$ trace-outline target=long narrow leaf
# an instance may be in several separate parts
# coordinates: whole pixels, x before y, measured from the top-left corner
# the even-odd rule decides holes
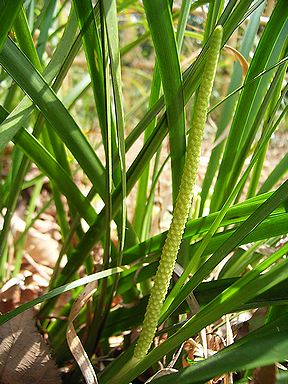
[[[13,24],[14,20],[16,17],[18,13],[21,8],[22,2],[21,0],[16,0],[12,2],[10,1],[2,1],[0,5],[0,21],[1,25],[0,40],[0,52],[2,48],[2,47]]]
[[[216,183],[211,203],[211,209],[216,210],[220,208],[231,191],[232,181],[232,164],[236,170],[239,165],[234,164],[235,158],[242,145],[251,129],[257,112],[260,107],[267,88],[270,81],[271,74],[265,76],[247,87],[243,91],[240,98],[230,131]],[[286,0],[278,2],[270,19],[265,29],[250,66],[246,77],[246,81],[254,77],[257,72],[266,68],[277,61],[285,44],[288,28],[288,23],[287,19],[288,11],[286,5]],[[225,188],[229,183],[229,189]],[[233,176],[234,185],[235,183],[235,177]],[[249,104],[246,100],[250,100]]]
[[[53,91],[44,79],[35,69],[32,65],[10,40],[7,40],[0,55],[0,62],[15,80],[32,99],[42,112],[51,125],[66,144],[85,171],[92,182],[99,190],[103,192],[103,182],[100,177],[95,180],[95,175],[100,175],[104,172],[100,161],[77,124]]]
[[[173,202],[175,203],[179,188],[184,164],[186,143],[185,142],[184,98],[183,96],[181,75],[177,48],[168,1],[156,1],[144,1],[144,5],[146,14],[154,44],[162,81],[168,122],[172,169],[172,184]]]
[[[213,356],[206,360],[195,364],[176,374],[166,376],[154,381],[158,384],[178,384],[202,384],[212,378],[225,373],[245,370],[263,366],[287,359],[288,355],[288,328],[286,315],[281,318],[251,333],[232,345],[220,351]]]
[[[116,267],[87,276],[82,278],[60,287],[58,287],[47,293],[35,299],[28,302],[5,314],[0,316],[0,325],[4,324],[7,321],[26,310],[33,307],[38,304],[55,297],[61,294],[91,282],[99,280],[112,275],[116,273],[122,272],[126,267]]]
[[[14,139],[17,144],[34,163],[52,180],[53,180],[59,189],[69,200],[79,212],[82,217],[91,225],[92,225],[97,216],[93,208],[88,201],[79,190],[66,172],[57,162],[41,145],[35,138],[24,129],[18,131],[18,132]]]

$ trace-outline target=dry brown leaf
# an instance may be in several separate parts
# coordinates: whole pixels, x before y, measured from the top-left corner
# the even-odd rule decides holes
[[[276,375],[277,371],[275,363],[271,365],[257,368],[256,368],[253,373],[253,380],[249,383],[254,384],[275,384],[276,382]]]
[[[54,239],[48,231],[44,233],[38,230],[37,228],[31,227],[28,231],[25,244],[25,249],[34,260],[36,262],[53,268],[59,255],[59,245],[58,241]],[[14,214],[12,223],[12,227],[15,239],[25,230],[25,222],[21,218]],[[48,230],[49,228],[49,221],[47,221]]]
[[[244,79],[248,71],[249,65],[246,59],[245,58],[239,51],[232,47],[228,45],[225,45],[225,50],[229,52],[229,50],[232,54],[239,62],[242,70],[243,77]]]
[[[36,273],[33,273],[27,270],[25,270],[14,277],[10,279],[1,287],[0,292],[0,313],[6,313],[14,309],[20,305],[27,302],[32,300],[40,296],[43,292],[43,287],[47,287],[48,282],[46,280]]]
[[[19,287],[23,286],[23,281],[16,277],[14,277],[9,280],[1,287],[0,292],[0,311],[1,313],[5,313],[10,311],[15,308],[16,304],[20,302],[21,298],[21,288]]]
[[[68,324],[66,335],[67,342],[70,349],[80,369],[87,384],[98,384],[97,377],[92,365],[86,352],[83,347],[82,343],[76,333],[73,323],[83,307],[87,302],[96,290],[97,284],[97,280],[88,284],[74,302],[69,315]]]
[[[51,358],[48,347],[35,325],[33,317],[33,311],[29,310],[24,312],[10,320],[0,327],[0,384],[60,384],[61,381],[59,373],[55,363]]]
[[[43,234],[33,228],[31,228],[28,232],[26,243],[26,250],[35,261],[41,264],[41,263],[48,266],[52,267],[54,266],[59,255],[59,246],[58,242],[51,237],[50,234]]]

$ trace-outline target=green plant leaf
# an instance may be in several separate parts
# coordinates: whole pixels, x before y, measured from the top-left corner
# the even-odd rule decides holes
[[[288,275],[288,263],[286,259],[282,259],[280,263],[275,262],[282,258],[288,252],[288,243],[275,252],[273,256],[266,260],[233,284],[219,295],[202,309],[181,328],[156,348],[151,351],[146,357],[138,362],[132,362],[134,363],[121,379],[120,384],[127,382],[137,376],[167,353],[178,348],[181,343],[188,339],[191,335],[196,333],[222,316],[227,313],[233,312],[239,303],[245,303],[252,298],[266,291],[286,279]],[[111,374],[117,366],[116,362],[106,375],[102,375],[102,379],[101,384],[114,383]],[[273,264],[275,265],[265,273],[262,273]],[[130,350],[128,350],[127,354],[129,359]]]
[[[15,80],[32,99],[39,108],[47,120],[71,151],[90,179],[96,186],[99,191],[104,191],[104,186],[100,176],[95,181],[95,175],[101,175],[103,172],[103,167],[99,159],[82,132],[72,117],[58,98],[55,93],[49,86],[42,76],[38,73],[34,67],[11,41],[7,40],[0,55],[0,62]]]
[[[21,8],[22,2],[21,0],[16,0],[12,2],[8,1],[1,1],[0,6],[0,20],[1,24],[0,41],[0,50],[1,52],[2,47],[13,24],[14,20],[16,17],[18,13]]]
[[[288,186],[288,181],[286,181],[258,208],[255,211],[243,224],[241,224],[233,234],[227,238],[207,261],[200,267],[189,281],[184,285],[182,289],[178,290],[178,295],[175,288],[175,292],[167,303],[167,305],[173,301],[172,305],[170,309],[165,308],[166,310],[165,316],[172,312],[187,296],[192,291],[196,288],[203,279],[215,268],[217,264],[246,238],[251,233],[252,235],[256,228],[278,205],[287,200]],[[253,240],[255,241],[259,240],[258,238]],[[288,230],[285,228],[284,233]]]
[[[88,201],[79,190],[66,172],[50,154],[35,138],[24,129],[20,129],[14,139],[17,144],[34,163],[56,184],[59,189],[69,200],[84,219],[91,225],[93,224],[97,216],[95,211]]]
[[[240,173],[245,156],[244,155],[240,164],[239,163],[237,154],[243,149],[245,141],[251,130],[256,128],[253,124],[256,115],[261,107],[263,99],[273,73],[264,76],[244,89],[239,100],[226,145],[211,201],[211,209],[215,211],[219,209],[231,191]],[[288,11],[285,0],[278,2],[268,23],[266,26],[249,68],[245,81],[248,81],[256,75],[261,70],[265,69],[278,60],[282,53],[286,43],[288,28],[288,20],[287,22]],[[249,104],[246,100],[250,100]]]
[[[122,272],[126,267],[116,267],[110,269],[99,272],[82,278],[67,284],[63,286],[58,287],[43,295],[22,305],[11,311],[5,314],[0,316],[0,325],[4,324],[7,321],[26,310],[33,307],[38,304],[55,297],[63,293],[71,290],[94,281],[96,281],[112,275],[116,273]]]
[[[200,215],[202,214],[205,202],[214,177],[217,171],[226,140],[224,136],[226,128],[232,117],[235,105],[239,96],[235,95],[228,99],[223,106],[217,127],[214,146],[210,156],[209,161],[202,185],[201,194]],[[247,27],[241,44],[240,51],[247,60],[251,49],[256,36],[260,21],[260,17],[263,10],[264,5],[264,4],[260,7],[252,14]],[[238,60],[234,65],[227,94],[228,95],[236,89],[240,85],[243,74]],[[219,140],[223,137],[221,141]]]
[[[120,165],[121,175],[122,198],[121,211],[121,223],[119,228],[120,246],[120,251],[121,255],[118,259],[118,264],[121,264],[122,254],[124,247],[126,219],[126,175],[125,144],[125,127],[123,103],[122,84],[121,74],[120,51],[119,43],[118,26],[116,2],[115,0],[110,0],[103,3],[107,33],[107,40],[110,62],[110,67],[113,91],[115,110],[117,134],[118,152]]]
[[[213,356],[203,361],[196,363],[192,366],[185,369],[178,373],[169,375],[159,379],[155,380],[155,383],[164,384],[176,383],[187,384],[203,384],[214,377],[225,373],[245,370],[263,366],[287,359],[288,355],[288,328],[286,316],[283,316],[275,321],[256,330],[230,346],[218,352]]]
[[[173,202],[175,203],[179,188],[184,164],[186,143],[185,140],[184,98],[182,88],[182,82],[176,41],[173,28],[171,15],[168,1],[157,0],[153,1],[144,1],[144,6],[152,37],[154,44],[162,82],[167,115],[172,167],[172,184]]]
[[[258,192],[258,194],[264,193],[269,191],[279,180],[282,177],[287,173],[288,169],[288,154],[285,154],[284,156],[279,162],[274,169],[267,178],[261,187]]]

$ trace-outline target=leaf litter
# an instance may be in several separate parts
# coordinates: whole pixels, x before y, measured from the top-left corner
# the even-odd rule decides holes
[[[15,317],[0,327],[0,384],[56,384],[61,383],[60,375],[57,367],[54,361],[51,357],[48,346],[44,339],[36,327],[32,310],[28,310]]]

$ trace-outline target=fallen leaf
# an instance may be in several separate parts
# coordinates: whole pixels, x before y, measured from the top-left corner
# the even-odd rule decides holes
[[[261,367],[254,369],[253,376],[253,380],[249,383],[254,384],[275,384],[276,382],[276,375],[277,371],[276,366],[277,365],[273,364],[272,365]]]
[[[48,346],[37,329],[35,323],[32,310],[28,310],[20,314],[4,324],[0,328],[0,384],[60,384],[61,380],[58,370],[54,361],[50,355]]]
[[[30,227],[26,236],[25,247],[25,251],[33,258],[35,262],[53,268],[58,258],[59,254],[59,245],[58,241],[54,239],[49,231],[43,233],[35,227]],[[18,216],[14,214],[12,221],[12,231],[14,235],[15,241],[22,234],[26,227],[25,221]],[[47,221],[47,225],[49,228],[49,222]],[[38,228],[39,226],[39,222],[38,220]],[[43,230],[42,226],[40,230]]]
[[[48,283],[41,276],[36,273],[32,274],[32,272],[26,270],[18,274],[17,276],[10,279],[4,284],[0,290],[0,313],[4,314],[14,309],[20,305],[27,302],[32,300],[40,296],[43,292],[43,288],[46,288]]]
[[[50,234],[43,234],[33,228],[31,228],[28,232],[26,243],[26,249],[30,256],[38,263],[46,265],[52,267],[54,266],[58,258],[59,254],[59,246],[58,242],[51,237]]]
[[[11,310],[15,308],[16,303],[19,303],[21,298],[21,291],[20,286],[24,284],[21,280],[14,277],[9,280],[4,284],[0,290],[0,312],[3,313],[9,312]]]

